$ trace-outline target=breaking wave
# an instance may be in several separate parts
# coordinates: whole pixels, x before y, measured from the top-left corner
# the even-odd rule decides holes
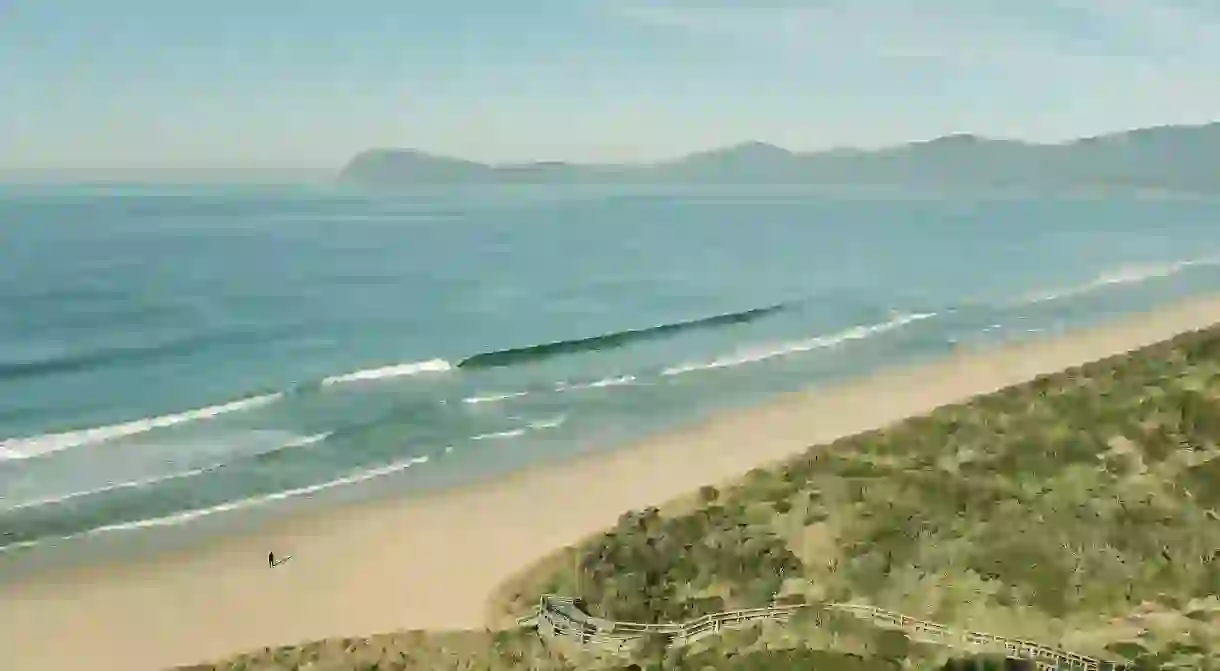
[[[124,423],[79,430],[0,440],[0,461],[20,460],[43,456],[72,448],[101,443],[111,440],[138,435],[147,432],[195,421],[209,419],[225,414],[249,410],[270,404],[282,398],[282,393],[272,393],[174,414],[142,419]]]
[[[437,358],[365,369],[327,377],[315,383],[300,386],[289,393],[302,393],[316,388],[413,376],[430,373],[442,373],[457,368],[492,368],[538,360],[561,354],[622,346],[635,341],[667,336],[688,330],[716,327],[752,321],[786,309],[788,304],[782,304],[641,329],[620,331],[593,337],[480,353],[461,360],[455,366],[445,359]],[[136,435],[189,422],[213,418],[223,414],[247,410],[270,404],[284,397],[285,393],[275,392],[183,412],[93,428],[0,440],[0,461],[20,460],[43,456],[69,449]],[[502,396],[472,397],[463,400],[469,403],[503,400],[522,394],[511,394]],[[590,383],[587,387],[610,386],[621,384],[622,377]],[[34,374],[0,368],[0,379],[9,374]],[[569,389],[582,388],[573,384]]]
[[[239,461],[258,458],[289,449],[304,447],[318,443],[329,437],[331,433],[322,433],[290,441],[269,450],[252,454],[242,455],[233,461],[218,461],[201,467],[133,480],[120,482],[96,488],[22,502],[13,506],[0,509],[0,513],[4,513],[50,505],[57,505],[77,499],[128,489],[134,489],[176,480],[185,479],[213,472]]]
[[[779,345],[764,349],[747,350],[704,362],[689,363],[664,369],[661,375],[672,376],[692,372],[739,366],[797,353],[835,346],[845,342],[863,339],[900,328],[908,324],[936,316],[936,313],[917,313],[898,316],[884,323],[854,327],[837,333]]]
[[[424,373],[446,372],[452,369],[452,365],[444,359],[432,359],[430,360],[413,362],[357,371],[325,378],[321,381],[321,385],[326,386],[357,382],[378,380],[412,376]]]
[[[1167,278],[1193,268],[1220,265],[1220,256],[1212,256],[1161,263],[1154,263],[1130,265],[1100,274],[1090,281],[1074,286],[1044,292],[1029,294],[1021,298],[1016,304],[1033,304],[1042,303],[1080,296],[1116,286],[1139,284],[1152,280]]]

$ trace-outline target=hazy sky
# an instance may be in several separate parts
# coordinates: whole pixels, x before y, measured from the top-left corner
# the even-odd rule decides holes
[[[372,146],[414,147],[483,160],[629,160],[655,158],[753,138],[797,149],[878,145],[958,131],[1046,140],[1161,123],[1198,123],[1220,118],[1220,0],[776,0],[686,2],[679,0],[217,0],[0,0],[0,168],[338,167],[356,151]]]

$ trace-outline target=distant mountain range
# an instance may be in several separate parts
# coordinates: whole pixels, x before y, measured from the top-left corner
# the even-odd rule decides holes
[[[374,149],[357,154],[339,174],[342,182],[377,188],[399,188],[425,184],[602,183],[675,184],[795,184],[948,188],[1012,188],[1046,190],[1111,189],[1147,189],[1195,193],[1220,193],[1220,122],[1196,126],[1163,126],[1085,138],[1058,144],[1038,144],[961,134],[875,150],[839,150],[799,153],[765,143],[751,142],[687,155],[678,159],[645,164],[576,164],[553,162],[492,165],[405,149]]]

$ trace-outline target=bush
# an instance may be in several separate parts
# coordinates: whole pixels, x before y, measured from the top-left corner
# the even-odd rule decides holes
[[[616,529],[581,549],[580,565],[586,577],[581,582],[582,595],[593,614],[617,620],[642,621],[672,621],[723,610],[723,604],[702,600],[679,601],[678,590],[688,585],[700,590],[714,583],[728,585],[736,602],[729,607],[765,606],[779,588],[783,576],[798,575],[803,566],[782,539],[768,529],[741,526],[727,510],[713,505],[691,514],[661,518],[645,513],[624,515]]]
[[[1034,661],[1010,659],[997,655],[975,655],[975,656],[955,658],[948,660],[943,667],[944,671],[1036,671],[1037,667]]]
[[[682,667],[684,671],[702,671],[709,669],[722,671],[897,671],[898,667],[891,661],[867,658],[852,654],[804,648],[755,650],[742,654],[734,654],[714,649],[687,657]]]
[[[774,601],[775,606],[790,606],[807,605],[807,598],[802,594],[788,594],[777,597]]]
[[[1220,436],[1220,373],[1220,327],[1200,334],[1008,388],[965,404],[939,408],[930,415],[815,447],[775,469],[754,469],[739,485],[720,491],[710,485],[699,489],[700,508],[686,515],[662,518],[655,510],[626,514],[613,531],[581,547],[582,589],[595,615],[638,621],[673,621],[727,609],[761,605],[804,568],[784,540],[792,535],[803,552],[826,553],[809,561],[834,567],[816,587],[819,597],[832,601],[893,598],[898,589],[955,590],[954,582],[973,572],[989,583],[975,606],[1005,605],[1042,624],[1079,615],[1111,617],[1159,592],[1171,592],[1183,602],[1220,591],[1220,561],[1205,564],[1198,559],[1220,544],[1220,530],[1199,509],[1220,507],[1220,459],[1180,467],[1173,458],[1181,449],[1211,448]],[[768,657],[744,655],[703,659],[714,668],[735,668],[749,658],[762,664],[810,661],[805,652],[788,651]],[[872,641],[892,659],[819,661],[827,665],[890,663],[900,656],[898,633],[874,640],[871,633],[858,640]],[[1139,461],[1110,448],[1120,434],[1132,443],[1153,470],[1136,480],[1129,477]],[[960,595],[928,595],[929,610],[962,608]],[[797,521],[835,534],[831,549]],[[960,626],[950,611],[929,617]],[[700,597],[709,594],[729,595],[715,604]],[[797,510],[801,517],[779,519]],[[1153,482],[1164,474],[1173,482]],[[1205,380],[1210,388],[1191,389]]]
[[[905,633],[895,630],[887,629],[878,632],[874,644],[874,649],[879,657],[890,660],[900,661],[905,659],[911,649],[911,643]]]

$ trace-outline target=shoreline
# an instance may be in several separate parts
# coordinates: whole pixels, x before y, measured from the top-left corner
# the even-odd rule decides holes
[[[821,443],[895,422],[1044,374],[1135,349],[1220,321],[1220,297],[1193,299],[1063,335],[959,353],[928,362],[884,369],[830,387],[783,395],[760,407],[724,412],[698,424],[660,434],[622,447],[523,470],[471,485],[271,520],[253,529],[132,560],[33,572],[0,590],[0,667],[34,670],[76,668],[86,650],[93,669],[155,669],[200,662],[247,650],[337,636],[362,636],[398,629],[483,629],[489,600],[503,583],[554,551],[610,525],[626,510],[670,502],[706,484],[718,484]],[[265,563],[268,550],[295,558],[272,572]]]

